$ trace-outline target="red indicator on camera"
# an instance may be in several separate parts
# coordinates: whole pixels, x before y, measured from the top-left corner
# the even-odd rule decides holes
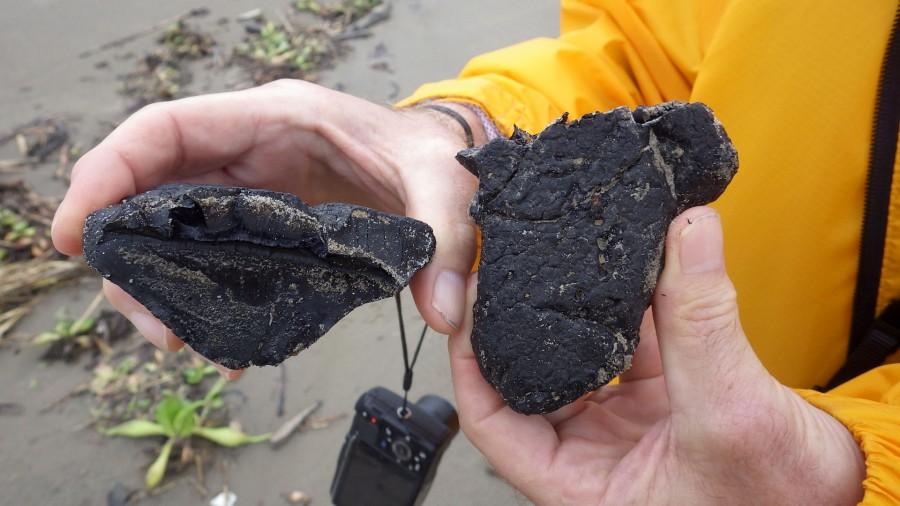
[[[377,418],[374,416],[372,416],[369,420],[371,424],[376,424],[377,422]]]

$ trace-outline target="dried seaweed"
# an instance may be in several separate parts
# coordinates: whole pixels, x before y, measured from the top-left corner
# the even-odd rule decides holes
[[[281,78],[291,78],[315,80],[315,72],[328,67],[345,49],[344,40],[368,36],[370,27],[387,19],[390,15],[391,2],[381,0],[344,0],[336,4],[318,2],[314,0],[298,0],[293,4],[296,10],[307,15],[303,20],[289,14],[279,13],[279,22],[268,21],[260,12],[245,26],[247,34],[243,42],[234,48],[233,60],[249,72],[255,84],[261,84]]]
[[[67,152],[70,133],[65,123],[60,118],[37,118],[21,126],[14,128],[12,132],[0,137],[0,145],[10,142],[15,142],[20,158],[0,161],[0,172],[12,172],[16,170],[34,166],[47,160],[53,154]]]
[[[52,248],[50,230],[53,216],[59,200],[42,196],[34,192],[22,181],[0,183],[0,265],[32,259],[58,259],[63,257]]]
[[[153,102],[170,100],[184,95],[184,87],[193,79],[184,62],[201,59],[212,55],[215,41],[212,37],[198,30],[180,18],[166,28],[157,39],[158,47],[140,59],[135,70],[123,76],[122,93],[134,100],[130,109],[136,109]]]

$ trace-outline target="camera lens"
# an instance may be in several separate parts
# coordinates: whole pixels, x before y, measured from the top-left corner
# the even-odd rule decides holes
[[[420,398],[416,404],[417,407],[425,411],[442,422],[454,431],[459,427],[457,414],[452,404],[446,400],[436,395],[429,394]]]
[[[398,439],[393,442],[391,446],[393,452],[396,458],[401,462],[405,462],[409,460],[412,455],[412,451],[406,442]]]

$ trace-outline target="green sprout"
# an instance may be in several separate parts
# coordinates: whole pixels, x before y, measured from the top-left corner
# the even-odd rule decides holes
[[[35,338],[33,342],[39,345],[47,345],[63,339],[74,339],[78,340],[90,332],[94,327],[96,323],[96,318],[89,317],[81,318],[74,320],[65,316],[65,314],[61,314],[57,316],[53,330],[40,333]]]
[[[297,10],[303,12],[310,12],[315,14],[319,14],[323,12],[323,7],[315,0],[296,0],[294,5]]]
[[[29,222],[12,211],[4,208],[0,208],[0,236],[4,242],[15,242],[21,239],[35,236],[36,230]]]
[[[185,382],[189,385],[196,385],[203,381],[203,379],[218,372],[216,368],[210,364],[199,362],[194,365],[187,368],[182,371]]]
[[[304,12],[308,12],[322,17],[331,18],[347,17],[351,20],[355,20],[363,16],[382,3],[382,0],[342,0],[338,5],[330,6],[324,6],[315,0],[296,0],[293,5],[297,11]]]
[[[238,429],[230,427],[209,427],[203,425],[209,411],[223,405],[219,395],[227,381],[221,377],[210,389],[201,401],[192,401],[172,392],[167,392],[164,397],[157,405],[154,412],[155,421],[140,419],[133,419],[104,431],[104,435],[136,438],[164,436],[166,439],[157,457],[147,470],[145,477],[145,485],[148,490],[157,486],[164,478],[173,447],[177,443],[187,441],[194,436],[203,438],[224,447],[234,447],[267,441],[270,437],[270,433],[250,436]]]
[[[268,21],[262,28],[257,36],[250,38],[236,48],[238,54],[268,65],[286,67],[305,72],[313,70],[325,57],[328,53],[328,46],[318,37],[308,34],[291,35],[281,26]]]
[[[158,41],[165,46],[169,51],[177,57],[185,57],[191,59],[199,59],[212,53],[212,47],[215,43],[213,39],[207,35],[195,30],[183,20],[178,20],[169,26],[162,34]]]
[[[345,0],[344,4],[344,8],[352,11],[353,13],[358,14],[366,13],[381,4],[383,0]]]

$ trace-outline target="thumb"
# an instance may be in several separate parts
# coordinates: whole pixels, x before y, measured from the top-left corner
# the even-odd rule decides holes
[[[749,344],[739,322],[735,290],[725,271],[722,230],[719,215],[710,207],[696,207],[686,211],[672,222],[667,235],[665,265],[654,295],[653,309],[663,368],[673,412],[703,410],[724,400],[740,385],[752,384],[768,376]]]
[[[440,333],[449,334],[459,329],[464,318],[467,279],[470,273],[476,250],[476,228],[468,214],[468,207],[477,186],[477,179],[449,156],[445,166],[432,168],[418,172],[405,185],[407,189],[406,215],[428,223],[432,227],[436,241],[436,249],[432,261],[412,279],[411,288],[419,312],[431,328]]]

